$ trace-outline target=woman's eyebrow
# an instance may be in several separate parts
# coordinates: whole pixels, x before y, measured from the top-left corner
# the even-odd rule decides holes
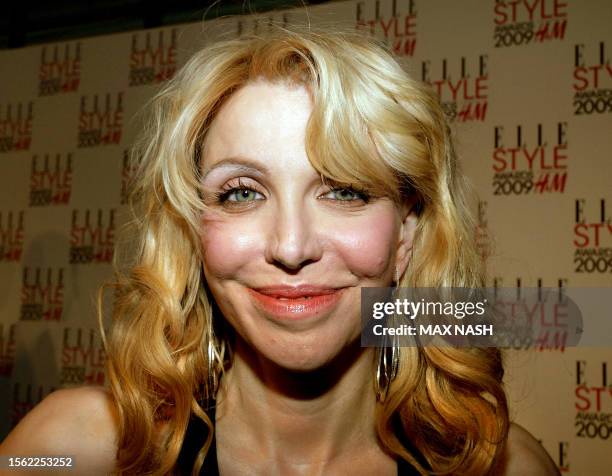
[[[219,168],[231,168],[241,172],[250,173],[258,175],[264,175],[268,173],[268,169],[264,164],[241,157],[228,157],[218,161],[211,166],[207,167],[203,170],[202,179],[204,179],[213,171]]]

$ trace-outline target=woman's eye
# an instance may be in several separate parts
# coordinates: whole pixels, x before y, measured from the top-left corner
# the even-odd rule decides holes
[[[251,189],[247,188],[235,188],[226,192],[221,196],[222,200],[220,201],[241,202],[249,202],[257,200],[263,200],[264,198],[262,194]]]
[[[350,201],[361,200],[367,202],[368,198],[366,194],[358,191],[352,188],[337,188],[331,190],[323,196],[323,198],[342,201]]]

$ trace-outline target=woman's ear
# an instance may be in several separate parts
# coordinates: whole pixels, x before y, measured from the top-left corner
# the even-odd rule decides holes
[[[396,263],[395,267],[397,276],[403,275],[409,263],[412,252],[414,238],[418,222],[417,210],[417,202],[415,200],[402,204],[400,211],[401,223],[400,225],[399,236],[396,253]]]

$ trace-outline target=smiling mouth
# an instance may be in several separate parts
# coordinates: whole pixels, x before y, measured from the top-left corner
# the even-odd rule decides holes
[[[257,288],[259,289],[247,288],[253,299],[256,306],[265,313],[276,319],[300,320],[320,316],[330,311],[336,306],[342,295],[345,288],[326,288],[302,286],[295,288],[284,287],[266,288]]]
[[[294,298],[272,296],[279,300],[286,301],[294,301],[302,299],[307,300],[308,300],[313,298],[313,296],[305,296]]]

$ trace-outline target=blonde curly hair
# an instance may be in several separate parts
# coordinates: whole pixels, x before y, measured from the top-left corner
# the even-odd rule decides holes
[[[136,180],[131,200],[137,210],[131,262],[116,274],[112,326],[105,338],[109,381],[120,418],[118,462],[121,473],[173,473],[191,414],[204,421],[210,430],[192,470],[197,475],[211,443],[214,424],[201,407],[204,398],[211,397],[210,372],[220,372],[221,341],[216,337],[212,324],[213,306],[203,277],[199,219],[204,207],[199,192],[201,150],[208,128],[225,99],[248,82],[258,79],[292,81],[306,86],[312,94],[313,110],[306,131],[307,154],[315,170],[338,183],[356,183],[399,201],[409,196],[417,198],[418,221],[410,265],[400,280],[400,286],[483,286],[483,274],[473,241],[473,225],[447,122],[436,96],[426,86],[410,78],[385,48],[369,37],[345,33],[280,30],[267,35],[218,42],[198,51],[152,101],[148,125],[132,156],[137,163]],[[429,473],[401,443],[400,432],[414,444],[437,474],[487,474],[500,458],[508,431],[508,408],[502,384],[503,364],[498,348],[402,348],[400,369],[376,415],[378,436],[386,449],[415,466],[422,476]],[[210,341],[219,352],[210,360],[206,352]]]

